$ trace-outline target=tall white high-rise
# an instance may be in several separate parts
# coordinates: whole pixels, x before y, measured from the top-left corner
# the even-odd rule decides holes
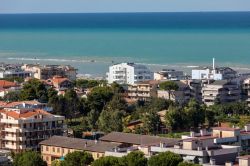
[[[146,81],[154,79],[153,78],[153,73],[144,65],[132,63],[119,63],[121,64],[116,64],[109,67],[109,71],[107,74],[107,79],[108,83],[112,83],[115,82],[119,84],[134,84],[138,82]]]

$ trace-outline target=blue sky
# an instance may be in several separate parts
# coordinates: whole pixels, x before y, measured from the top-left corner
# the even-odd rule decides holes
[[[200,11],[250,11],[250,0],[0,0],[0,13],[85,13],[108,12],[177,12]]]

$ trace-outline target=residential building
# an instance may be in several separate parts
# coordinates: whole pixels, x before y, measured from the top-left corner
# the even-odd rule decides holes
[[[84,139],[74,138],[59,136],[54,136],[45,141],[40,142],[42,158],[47,162],[48,166],[51,166],[52,161],[58,159],[62,158],[68,154],[68,153],[76,151],[84,151],[90,153],[94,157],[92,158],[97,159],[104,156],[106,151],[118,148],[121,144],[119,143],[112,143],[94,140],[90,140]]]
[[[203,102],[207,105],[212,105],[216,103],[226,103],[239,101],[241,97],[241,90],[238,84],[225,80],[218,80],[211,83],[204,85],[204,87],[202,89],[202,98]]]
[[[65,77],[71,80],[75,80],[76,79],[77,69],[69,65],[49,65],[31,64],[26,64],[22,66],[22,69],[26,71],[31,72],[34,78],[45,80],[47,80],[54,77],[54,76],[58,76]]]
[[[239,153],[240,147],[236,146],[222,145],[218,145],[214,143],[214,137],[212,136],[199,136],[201,137],[196,137],[184,139],[177,144],[173,146],[168,146],[162,143],[161,143],[156,146],[151,146],[151,153],[154,154],[161,152],[166,152],[168,151],[181,155],[184,161],[186,161],[200,164],[213,165],[224,165],[227,161],[231,161],[234,162]]]
[[[41,103],[36,100],[32,100],[30,101],[24,101],[8,102],[0,102],[0,108],[8,108],[25,109],[41,109],[47,111],[47,112],[51,112],[53,109],[53,108],[48,106],[47,103]]]
[[[174,139],[156,136],[144,135],[128,133],[116,132],[112,132],[98,139],[104,142],[117,143],[121,143],[120,148],[115,149],[111,150],[105,152],[105,156],[112,156],[121,157],[126,155],[130,152],[133,151],[138,150],[142,151],[145,155],[149,157],[151,155],[150,148],[152,145],[156,145],[160,143],[163,143],[168,146],[172,146],[178,142],[179,141],[178,139]]]
[[[250,107],[250,78],[248,78],[244,80],[243,83],[242,87],[244,96],[243,98],[247,103]]]
[[[121,64],[116,64],[109,67],[109,70],[107,74],[107,80],[109,84],[115,82],[121,84],[130,84],[132,85],[136,83],[151,80],[153,80],[153,73],[144,65],[132,63],[119,63]]]
[[[196,99],[196,101],[199,101],[197,102],[202,103],[202,91],[203,81],[201,80],[186,80],[186,82],[189,86],[190,90],[190,97]]]
[[[64,122],[64,116],[53,115],[45,111],[46,110],[27,108],[5,108],[0,111],[0,149],[5,149],[10,150],[14,152],[19,152],[27,150],[37,150],[39,149],[38,145],[41,141],[50,137],[54,135],[62,135],[65,129]]]
[[[59,76],[55,76],[51,79],[48,79],[46,82],[47,84],[52,86],[53,87],[58,91],[63,91],[73,87],[73,82],[67,78]]]
[[[157,97],[157,89],[159,85],[159,81],[151,80],[149,81],[147,81],[136,83],[132,85],[128,85],[127,92],[127,96],[129,99],[140,100],[147,100],[151,98],[152,97]]]
[[[246,155],[242,156],[239,156],[238,159],[238,166],[250,166],[250,155]],[[229,165],[232,166],[234,165]]]
[[[201,129],[200,132],[201,133],[190,132],[190,135],[188,136],[182,136],[182,139],[193,138],[198,138],[204,136],[210,136],[214,137],[214,143],[218,145],[235,145],[240,146],[240,150],[247,152],[249,152],[250,150],[250,124],[244,126],[244,129],[237,128],[231,127],[213,127],[211,132],[209,132],[205,129]]]
[[[212,80],[229,80],[233,79],[237,77],[237,72],[234,70],[228,67],[215,67],[215,61],[213,58],[213,68],[209,67],[194,69],[192,71],[192,79],[205,80],[203,79]]]
[[[184,76],[183,71],[179,71],[172,69],[162,69],[161,71],[157,72],[154,73],[154,80],[180,80],[184,79]]]
[[[164,90],[158,90],[157,92],[157,96],[160,98],[169,99],[175,102],[178,102],[179,104],[183,104],[187,103],[190,99],[191,97],[191,93],[190,88],[188,84],[182,81],[175,81],[177,84],[179,88],[177,89],[179,90],[171,90],[170,93],[168,91]]]
[[[0,80],[0,97],[3,97],[10,92],[17,91],[19,91],[21,88],[17,83],[4,80]]]
[[[31,76],[31,72],[22,70],[21,65],[17,64],[9,64],[1,63],[0,66],[0,78],[13,78],[17,77],[22,78],[30,77]]]

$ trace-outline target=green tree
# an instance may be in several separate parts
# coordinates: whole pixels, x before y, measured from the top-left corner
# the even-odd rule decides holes
[[[47,90],[45,86],[40,80],[36,79],[32,79],[30,80],[24,84],[23,89],[21,91],[20,96],[20,100],[33,100],[35,99],[39,101],[40,102],[46,103],[48,101],[48,97]]]
[[[123,116],[123,112],[119,110],[112,110],[106,109],[101,112],[101,113],[98,120],[98,124],[99,130],[106,132],[116,131],[120,131],[120,133],[123,129],[123,122],[122,120]]]
[[[62,162],[59,160],[54,160],[53,162],[52,160],[51,166],[62,166]]]
[[[20,99],[20,92],[18,91],[12,91],[8,93],[4,96],[3,100],[9,102],[19,101]]]
[[[123,164],[124,162],[126,166],[147,166],[147,158],[144,157],[144,153],[139,151],[133,151],[135,152],[130,152],[128,155],[124,156],[122,160],[123,160]]]
[[[96,110],[91,110],[88,114],[87,118],[87,122],[89,126],[91,129],[91,130],[95,130],[98,129],[98,121],[97,121],[99,117],[100,113]]]
[[[171,98],[171,91],[175,91],[178,90],[179,87],[177,83],[173,81],[167,81],[160,83],[160,85],[159,86],[161,90],[165,90],[168,91],[169,101]]]
[[[163,152],[151,157],[148,161],[148,166],[177,166],[181,161],[182,163],[182,159],[180,155],[172,153],[173,152]]]
[[[145,107],[148,109],[153,109],[157,111],[159,111],[163,110],[168,109],[169,105],[171,105],[172,102],[170,101],[165,100],[167,99],[153,97],[153,98],[150,99],[148,103],[147,101],[145,104]]]
[[[45,161],[43,161],[41,157],[37,152],[31,151],[25,151],[27,152],[23,152],[15,155],[13,161],[13,166],[45,166],[47,165]]]
[[[111,88],[109,87],[95,87],[95,89],[94,87],[90,93],[89,93],[87,97],[88,101],[88,103],[90,107],[91,110],[96,110],[100,112],[104,109],[103,108],[106,104],[108,102],[112,99],[113,93]]]
[[[179,166],[201,166],[198,164],[196,164],[188,162],[182,162],[177,165]]]
[[[155,134],[159,131],[161,122],[160,119],[159,115],[154,111],[152,110],[147,111],[149,112],[144,113],[143,118],[142,116],[143,128],[147,135],[148,134]]]
[[[205,121],[205,111],[195,99],[191,99],[188,104],[184,109],[185,114],[187,119],[187,121],[190,127],[199,127],[199,125],[203,124]]]
[[[185,116],[183,112],[182,113],[181,109],[175,106],[170,106],[168,110],[167,110],[164,119],[165,117],[165,123],[167,128],[171,131],[181,128],[183,129],[184,128],[183,124],[185,124],[184,122],[184,118]]]
[[[74,118],[78,115],[79,115],[81,107],[79,98],[78,97],[76,93],[73,89],[70,89],[66,91],[64,96],[65,100],[66,108],[65,106],[65,111],[67,115],[66,117],[70,118]]]
[[[91,154],[86,152],[80,151],[73,151],[75,152],[69,153],[67,154],[64,159],[62,163],[63,165],[64,166],[85,166],[90,165],[93,161],[94,160]]]
[[[124,166],[120,160],[121,160],[121,158],[110,156],[105,156],[107,157],[102,157],[94,161],[91,165],[92,166]]]

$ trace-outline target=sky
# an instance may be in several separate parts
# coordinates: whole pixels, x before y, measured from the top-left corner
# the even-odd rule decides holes
[[[0,0],[0,13],[88,13],[119,12],[186,12],[209,11],[250,11],[250,0]]]

